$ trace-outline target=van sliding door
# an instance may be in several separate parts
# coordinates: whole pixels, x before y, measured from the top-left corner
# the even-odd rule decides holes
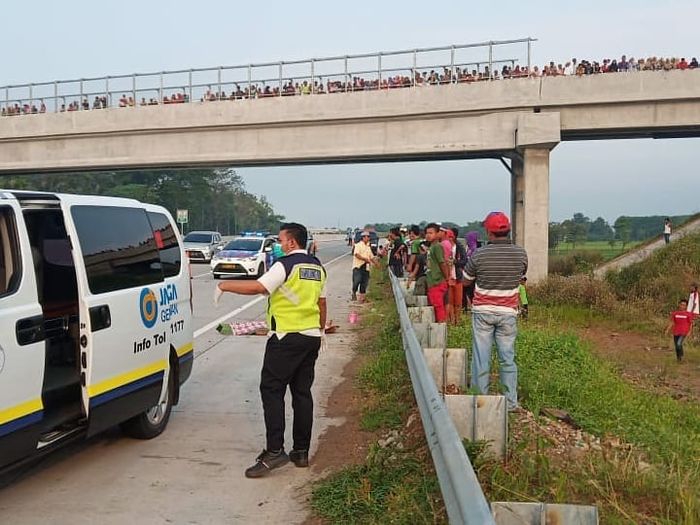
[[[120,206],[96,206],[87,204],[84,198],[62,202],[66,215],[72,218],[70,226],[73,246],[84,263],[78,271],[81,302],[81,363],[84,368],[83,396],[88,417],[88,434],[91,435],[143,412],[159,402],[168,369],[169,347],[158,314],[158,301],[163,283],[163,270],[150,224],[145,209]]]

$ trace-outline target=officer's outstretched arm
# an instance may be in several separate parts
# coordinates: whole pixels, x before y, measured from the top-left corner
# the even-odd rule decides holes
[[[235,293],[243,295],[256,295],[263,294],[267,295],[268,293],[267,289],[258,281],[237,281],[228,280],[218,283],[218,288],[222,291]]]

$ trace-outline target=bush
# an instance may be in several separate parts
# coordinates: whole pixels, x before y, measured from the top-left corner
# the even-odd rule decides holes
[[[550,256],[549,265],[549,273],[554,275],[569,276],[581,273],[591,273],[595,267],[603,262],[604,258],[600,252],[589,250],[581,250],[568,253],[564,255],[556,255]]]
[[[540,303],[548,305],[568,305],[592,308],[608,313],[614,311],[617,305],[616,298],[608,284],[604,281],[597,280],[589,275],[580,274],[567,277],[558,275],[549,276],[545,281],[533,287],[531,295]]]
[[[607,275],[606,279],[611,289],[621,301],[640,300],[648,302],[654,313],[667,313],[678,305],[678,301],[682,298],[687,298],[689,285],[700,280],[700,234],[693,234],[674,241],[668,246],[658,251],[646,260],[632,265],[617,272],[612,272]]]

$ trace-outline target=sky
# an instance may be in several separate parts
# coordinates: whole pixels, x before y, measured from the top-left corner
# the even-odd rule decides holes
[[[211,0],[204,2],[123,0],[108,6],[82,0],[37,3],[7,2],[3,7],[3,19],[27,22],[3,25],[0,42],[4,51],[0,85],[166,70],[242,64],[530,37],[539,39],[533,45],[533,63],[563,62],[573,57],[599,60],[609,56],[700,56],[696,22],[700,17],[700,3],[695,0],[635,0],[571,2],[530,0],[492,2],[387,0],[382,2],[361,0],[343,3],[312,0],[301,2],[238,2]],[[238,169],[251,192],[265,195],[279,214],[311,226],[351,226],[371,222],[443,220],[465,223],[496,209],[509,210],[510,175],[496,159],[436,162],[253,168]],[[694,153],[700,150],[700,139],[564,142],[554,149],[551,157],[550,220],[562,220],[576,212],[613,221],[619,215],[674,215],[699,212],[700,175]]]

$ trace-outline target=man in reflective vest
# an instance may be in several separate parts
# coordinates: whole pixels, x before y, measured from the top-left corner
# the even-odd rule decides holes
[[[314,369],[326,321],[326,272],[318,259],[306,253],[307,231],[303,225],[294,222],[281,225],[279,240],[285,255],[272,265],[268,272],[256,281],[226,281],[219,283],[215,293],[215,303],[223,291],[246,295],[269,294],[267,314],[269,332],[261,376],[260,388],[266,429],[266,447],[256,459],[255,463],[244,472],[247,478],[261,477],[291,460],[298,467],[307,467],[313,417],[313,402],[311,392],[314,376]],[[294,415],[293,426],[293,447],[288,456],[284,451],[285,410],[284,397],[288,386],[291,392]]]

